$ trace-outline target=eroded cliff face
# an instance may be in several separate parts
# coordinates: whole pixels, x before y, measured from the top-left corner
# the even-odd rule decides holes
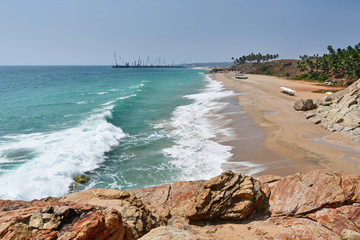
[[[70,194],[60,199],[49,198],[32,202],[0,200],[0,239],[118,239],[284,239],[357,239],[360,235],[360,176],[351,176],[324,170],[318,170],[307,173],[300,173],[283,178],[276,176],[263,176],[256,179],[228,171],[207,181],[178,182],[168,185],[124,191],[108,189],[92,189],[82,192]]]

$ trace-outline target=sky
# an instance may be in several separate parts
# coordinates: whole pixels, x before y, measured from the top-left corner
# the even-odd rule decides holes
[[[152,61],[160,57],[168,63],[212,62],[231,61],[231,57],[238,57],[252,53],[279,54],[281,59],[293,59],[305,54],[322,54],[327,52],[327,46],[331,45],[336,49],[360,43],[360,0],[354,0],[213,0],[65,0],[0,0],[0,65],[110,65],[114,63],[113,52],[126,62],[136,61],[139,57],[145,61],[149,56]]]

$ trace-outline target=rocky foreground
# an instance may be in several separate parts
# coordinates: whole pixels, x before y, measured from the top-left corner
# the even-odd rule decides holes
[[[62,198],[48,198],[29,202],[0,200],[0,239],[150,239],[344,239],[360,239],[360,176],[352,176],[325,170],[317,170],[306,173],[300,173],[283,178],[276,176],[263,176],[256,179],[229,171],[207,181],[179,182],[169,185],[125,191],[106,189],[92,189],[82,192],[67,195]]]

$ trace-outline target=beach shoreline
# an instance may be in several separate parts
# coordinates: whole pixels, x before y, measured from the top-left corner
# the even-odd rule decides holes
[[[254,75],[246,75],[249,79],[236,79],[233,72],[214,74],[215,80],[219,81],[227,88],[239,93],[233,101],[236,101],[245,115],[233,114],[226,115],[232,119],[231,126],[237,134],[235,139],[222,143],[233,147],[233,157],[223,166],[224,170],[232,170],[240,172],[244,169],[243,163],[248,163],[258,165],[258,171],[250,175],[257,176],[271,174],[284,176],[301,171],[307,171],[320,168],[334,170],[349,174],[360,174],[360,144],[351,140],[341,132],[332,133],[306,120],[305,113],[297,112],[293,109],[294,102],[300,98],[322,99],[324,94],[312,92],[324,88],[311,82],[288,80],[270,76]],[[279,88],[283,86],[296,90],[295,96],[291,96],[280,93]]]

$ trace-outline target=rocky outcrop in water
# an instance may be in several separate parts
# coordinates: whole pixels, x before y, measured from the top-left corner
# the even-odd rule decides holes
[[[307,173],[300,173],[283,178],[276,176],[263,176],[256,179],[228,171],[207,181],[178,182],[168,185],[124,191],[105,189],[91,189],[84,192],[70,194],[60,199],[50,198],[32,202],[16,201],[0,201],[0,239],[29,239],[33,238],[54,239],[138,239],[218,239],[357,239],[360,233],[360,176],[352,176],[325,170],[318,170]],[[103,235],[97,235],[100,231]]]

